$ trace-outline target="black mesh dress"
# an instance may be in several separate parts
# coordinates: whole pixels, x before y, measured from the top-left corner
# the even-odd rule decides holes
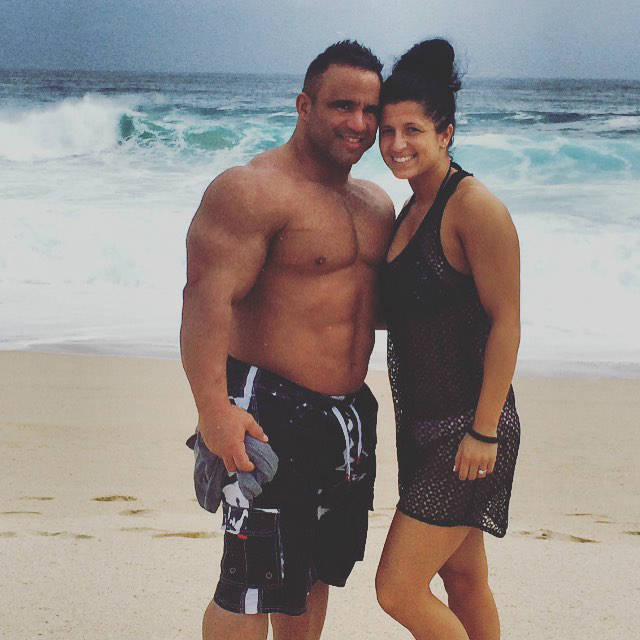
[[[445,206],[461,180],[470,175],[454,164],[457,170],[441,188],[430,210],[404,250],[392,261],[384,266],[382,276],[382,293],[388,326],[388,368],[395,409],[399,471],[399,511],[420,521],[443,526],[465,525],[478,528],[501,538],[506,534],[509,502],[519,442],[520,430],[513,392],[510,387],[498,424],[498,452],[494,473],[474,481],[460,481],[453,469],[457,449],[464,434],[472,424],[482,382],[485,345],[490,329],[490,321],[482,306],[472,277],[457,272],[445,258],[440,239],[440,227]],[[396,222],[396,230],[408,212],[411,200],[401,212]]]

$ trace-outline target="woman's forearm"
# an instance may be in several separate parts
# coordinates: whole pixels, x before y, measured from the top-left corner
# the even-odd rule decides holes
[[[484,364],[483,381],[474,419],[474,430],[485,435],[496,436],[499,418],[514,374],[520,338],[520,328],[519,319],[515,317],[494,320],[487,342],[484,357]]]

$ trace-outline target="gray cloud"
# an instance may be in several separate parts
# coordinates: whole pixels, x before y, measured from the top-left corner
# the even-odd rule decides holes
[[[311,59],[330,43],[342,38],[356,38],[371,47],[388,64],[418,39],[439,34],[451,38],[471,76],[585,77],[639,78],[636,29],[640,21],[638,0],[621,0],[608,11],[600,2],[588,1],[568,3],[552,0],[533,2],[422,0],[375,0],[314,2],[307,0],[184,0],[168,3],[163,0],[65,0],[3,0],[0,4],[0,67],[109,69],[120,70],[277,72],[302,73]]]

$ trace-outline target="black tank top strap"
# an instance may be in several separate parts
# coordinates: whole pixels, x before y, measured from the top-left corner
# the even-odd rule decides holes
[[[431,224],[439,227],[441,223],[446,204],[457,188],[460,182],[465,178],[474,175],[462,169],[457,163],[453,162],[450,165],[458,171],[452,174],[444,185],[432,207],[430,212]]]
[[[406,202],[402,208],[395,221],[393,232],[395,234],[399,226],[406,216],[415,198],[415,194],[412,194],[410,198]]]
[[[429,211],[417,232],[423,227],[436,222],[439,225],[447,202],[463,178],[474,175],[462,169],[457,163],[452,161],[450,166],[456,169],[456,172],[443,182]],[[396,218],[393,232],[395,233],[404,219],[407,215],[415,199],[415,194],[413,194],[403,207]]]

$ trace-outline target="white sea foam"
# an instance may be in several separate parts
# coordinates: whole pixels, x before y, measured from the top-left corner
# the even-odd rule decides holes
[[[51,106],[34,108],[18,115],[10,112],[0,112],[0,157],[15,161],[21,161],[63,158],[68,156],[94,154],[99,153],[116,145],[119,138],[119,118],[131,109],[132,100],[105,98],[101,96],[88,94],[80,99],[69,98]]]
[[[516,121],[524,121],[522,122],[540,120],[540,116],[537,116],[529,113],[519,112],[512,116],[512,119]]]
[[[604,122],[599,128],[603,131],[635,131],[640,132],[640,115],[620,115],[616,116],[613,116]]]

